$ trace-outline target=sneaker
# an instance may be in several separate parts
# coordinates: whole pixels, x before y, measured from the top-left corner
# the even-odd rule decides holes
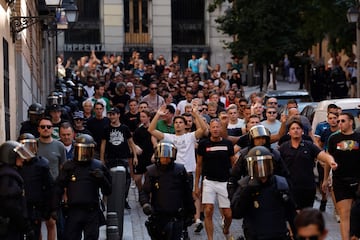
[[[320,206],[319,209],[321,212],[325,212],[326,208],[327,200],[321,200]]]
[[[195,224],[195,228],[194,232],[196,233],[200,233],[202,231],[203,227],[204,227],[202,222],[201,221],[196,223]]]
[[[135,181],[131,181],[131,183],[130,187],[133,189],[137,188],[136,187]]]
[[[131,208],[128,202],[129,201],[125,201],[125,209],[126,209],[130,210]]]

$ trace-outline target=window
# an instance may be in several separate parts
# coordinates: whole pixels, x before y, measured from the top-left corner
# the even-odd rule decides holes
[[[127,33],[148,33],[148,0],[125,0],[124,3],[124,13],[125,31]]]
[[[172,0],[171,4],[172,12],[172,41],[173,45],[205,45],[205,28],[204,26],[205,0]]]

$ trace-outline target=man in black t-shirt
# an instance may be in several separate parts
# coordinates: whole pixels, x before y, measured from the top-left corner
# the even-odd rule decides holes
[[[100,153],[100,160],[104,162],[109,169],[113,167],[119,166],[123,166],[126,170],[126,188],[125,197],[127,197],[131,181],[129,167],[129,163],[132,157],[130,153],[130,148],[133,156],[133,163],[135,167],[138,162],[137,158],[135,145],[129,128],[125,125],[120,123],[120,109],[116,108],[111,108],[108,112],[108,116],[110,120],[110,126],[104,129],[104,131],[101,142]],[[130,210],[130,207],[127,201],[125,201],[125,207]]]
[[[218,200],[219,208],[221,208],[224,216],[224,224],[223,233],[227,238],[230,233],[229,229],[232,221],[230,203],[228,196],[226,185],[229,178],[231,168],[235,161],[234,150],[231,141],[221,138],[221,131],[222,128],[219,119],[214,119],[210,121],[210,138],[205,139],[199,143],[195,179],[195,193],[199,198],[200,194],[199,184],[200,176],[201,174],[203,177],[203,182],[202,203],[204,206],[204,212],[206,212],[205,221],[205,226],[208,238],[209,239],[213,239],[213,224],[212,219],[216,197]]]
[[[330,136],[328,140],[328,151],[334,158],[339,167],[334,172],[333,170],[332,182],[336,203],[336,209],[338,210],[340,217],[340,227],[342,239],[350,239],[349,232],[353,232],[354,229],[350,229],[350,217],[351,208],[353,205],[360,180],[359,174],[360,170],[360,134],[355,132],[353,126],[355,121],[354,116],[350,113],[341,113],[338,118],[338,122],[340,131]],[[324,166],[324,180],[329,176],[329,168]],[[327,181],[323,181],[323,189],[328,188]]]
[[[289,131],[290,139],[282,144],[279,149],[282,158],[290,173],[290,179],[291,191],[298,209],[302,209],[308,207],[312,207],[315,199],[316,189],[315,178],[313,170],[316,158],[334,168],[337,166],[332,156],[322,150],[310,141],[304,140],[303,137],[303,125],[299,119],[294,118],[289,123]]]

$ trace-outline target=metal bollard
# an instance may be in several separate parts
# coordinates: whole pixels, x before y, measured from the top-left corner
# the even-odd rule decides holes
[[[107,240],[120,240],[119,230],[117,226],[108,226],[107,229]]]
[[[118,228],[119,237],[122,238],[123,234],[124,209],[125,190],[126,182],[126,172],[125,168],[121,166],[116,166],[118,167],[111,168],[110,170],[112,178],[112,194],[108,197],[107,206],[108,204],[107,210],[109,213],[112,212],[116,212],[117,214],[118,226],[117,224]]]
[[[107,214],[107,218],[106,220],[107,226],[118,226],[118,217],[117,212],[108,212]]]

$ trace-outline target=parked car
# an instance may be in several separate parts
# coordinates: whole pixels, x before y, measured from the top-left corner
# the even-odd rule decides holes
[[[357,117],[358,113],[360,110],[360,98],[344,98],[342,99],[338,99],[326,100],[319,102],[316,109],[315,108],[315,112],[312,125],[313,130],[315,130],[316,126],[319,122],[326,121],[327,117],[327,106],[330,104],[335,104],[342,109],[342,112],[350,112],[355,118],[356,127],[357,126],[359,126],[359,121]]]
[[[310,94],[305,90],[272,90],[274,91],[269,91],[265,94],[264,99],[264,101],[265,103],[268,98],[274,97],[277,99],[279,108],[280,107],[286,105],[288,100],[291,99],[295,99],[298,103],[305,102],[313,102],[313,100]]]

